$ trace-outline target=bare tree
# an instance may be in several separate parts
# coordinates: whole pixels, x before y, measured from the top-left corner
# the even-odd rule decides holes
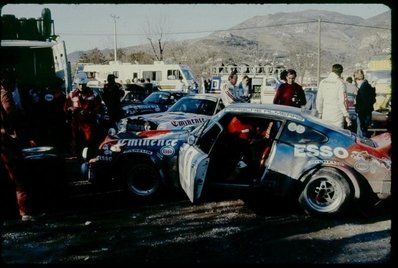
[[[98,64],[103,64],[107,61],[106,58],[102,52],[102,51],[97,48],[94,48],[94,49],[88,52],[84,53],[82,53],[79,59],[79,62],[93,63]]]
[[[164,50],[167,42],[166,39],[167,30],[169,23],[168,25],[167,19],[163,17],[159,17],[157,21],[153,24],[151,23],[155,21],[154,18],[148,18],[147,20],[147,24],[145,30],[145,34],[151,46],[153,54],[158,61],[162,61],[164,58]]]

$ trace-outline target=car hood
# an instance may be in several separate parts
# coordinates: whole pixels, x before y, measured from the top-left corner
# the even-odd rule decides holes
[[[134,123],[135,125],[140,124],[144,125],[144,124],[149,122],[152,126],[156,126],[158,130],[159,129],[167,129],[182,128],[189,125],[198,125],[202,123],[211,117],[211,116],[199,114],[178,112],[164,112],[160,113],[156,113],[148,114],[137,116],[129,117],[121,120],[119,126],[119,130],[122,131],[126,129],[128,123]]]

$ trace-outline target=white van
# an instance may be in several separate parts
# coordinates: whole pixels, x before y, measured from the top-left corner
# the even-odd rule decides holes
[[[143,64],[123,63],[119,61],[112,61],[108,64],[103,64],[81,63],[79,64],[83,69],[89,79],[93,81],[99,81],[96,83],[106,83],[108,74],[114,74],[116,78],[116,82],[120,83],[125,86],[132,83],[136,79],[148,79],[153,83],[154,83],[162,90],[175,90],[181,76],[188,90],[194,87],[195,78],[192,71],[188,65],[180,64],[166,64],[162,61],[156,61],[152,64]]]

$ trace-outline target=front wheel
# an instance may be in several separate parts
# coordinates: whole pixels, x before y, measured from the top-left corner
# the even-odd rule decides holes
[[[132,166],[128,168],[124,174],[123,179],[124,177],[125,185],[127,190],[132,196],[141,198],[148,199],[154,196],[160,191],[161,185],[160,174],[154,166],[148,163],[140,163]]]
[[[334,169],[324,168],[316,172],[310,179],[301,193],[299,199],[300,204],[307,214],[319,216],[327,216],[341,214],[348,206],[352,198],[351,195],[351,190],[347,181],[341,173]]]

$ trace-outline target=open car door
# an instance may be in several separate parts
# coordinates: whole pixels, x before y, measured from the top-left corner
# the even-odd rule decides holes
[[[180,182],[181,186],[191,201],[193,203],[199,199],[201,195],[207,172],[209,164],[209,159],[208,155],[201,151],[198,147],[194,145],[190,145],[186,143],[182,145],[179,151],[179,158],[178,162],[179,168],[179,174]]]

